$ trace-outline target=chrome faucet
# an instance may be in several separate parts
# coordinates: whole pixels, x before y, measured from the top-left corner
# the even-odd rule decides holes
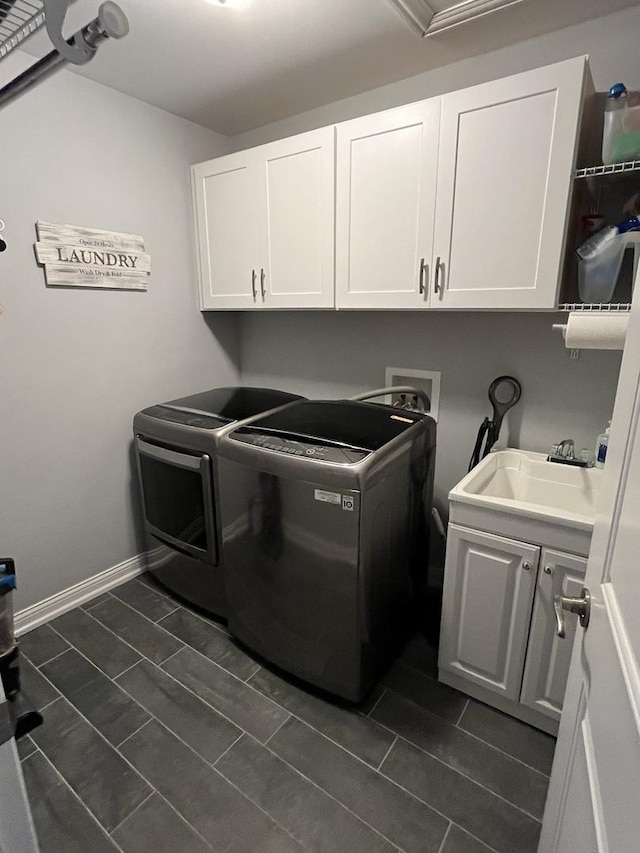
[[[580,457],[576,457],[575,450],[575,443],[573,439],[565,439],[556,444],[552,445],[551,451],[546,460],[550,462],[561,463],[586,468],[593,467],[593,460],[591,455],[588,450],[583,450]]]
[[[575,459],[575,443],[573,439],[564,439],[556,445],[554,445],[557,451],[556,455],[566,460],[571,460]]]

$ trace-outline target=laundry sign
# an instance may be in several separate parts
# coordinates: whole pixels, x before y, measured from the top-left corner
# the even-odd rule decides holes
[[[146,252],[142,236],[39,221],[36,225],[38,240],[35,244],[36,257],[39,263],[44,265],[46,285],[50,285],[121,289],[147,290],[150,271],[150,256]]]

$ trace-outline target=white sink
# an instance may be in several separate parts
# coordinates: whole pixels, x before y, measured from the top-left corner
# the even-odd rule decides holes
[[[492,532],[516,537],[525,535],[526,531],[519,529],[526,523],[533,524],[538,531],[544,528],[549,534],[541,544],[547,544],[551,547],[565,547],[558,528],[572,529],[573,534],[570,538],[581,542],[581,551],[586,555],[595,517],[603,473],[601,469],[576,467],[547,461],[545,454],[518,450],[505,450],[491,453],[456,485],[449,494],[452,521],[477,526],[482,522],[486,528],[488,514],[501,513],[511,517],[511,524],[506,528],[496,520]],[[481,518],[472,523],[468,513],[481,512]],[[576,549],[575,540],[565,546]]]

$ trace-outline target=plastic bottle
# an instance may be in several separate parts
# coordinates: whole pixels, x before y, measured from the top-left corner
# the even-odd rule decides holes
[[[597,256],[619,235],[632,231],[636,231],[640,230],[640,217],[634,216],[616,225],[607,226],[599,231],[584,242],[576,249],[576,253],[581,260],[591,260]]]
[[[622,120],[623,112],[626,106],[627,98],[627,89],[623,83],[615,83],[609,90],[605,105],[602,156],[603,164],[608,165],[616,162],[614,150],[616,139],[623,134]]]
[[[599,435],[596,442],[595,455],[595,466],[599,468],[603,468],[605,464],[608,447],[609,436],[610,432],[610,421],[609,425],[605,431]]]

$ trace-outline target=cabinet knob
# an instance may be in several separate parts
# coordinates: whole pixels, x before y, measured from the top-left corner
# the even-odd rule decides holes
[[[532,565],[530,562],[526,561],[522,563],[522,566],[523,570],[528,571],[530,571],[532,569]]]
[[[543,570],[545,574],[552,575],[553,573],[553,567],[546,565]]]

